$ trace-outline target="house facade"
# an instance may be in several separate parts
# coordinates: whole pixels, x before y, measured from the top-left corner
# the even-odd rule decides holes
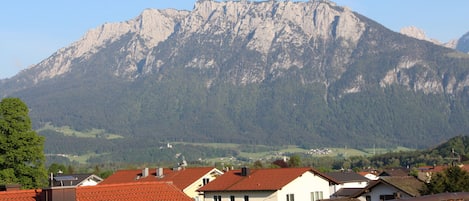
[[[96,175],[92,174],[68,174],[64,175],[60,174],[61,175],[51,175],[49,179],[50,179],[50,186],[54,187],[75,186],[93,186],[98,185],[101,181],[102,183],[103,179]]]
[[[360,192],[353,196],[354,197],[359,199],[362,201],[379,201],[388,200],[401,199],[412,198],[420,196],[419,189],[421,189],[423,185],[421,181],[412,176],[394,177],[389,177],[383,176],[379,180],[371,182],[367,187]]]
[[[355,172],[351,171],[342,171],[338,172],[333,172],[325,173],[325,174],[339,182],[339,184],[329,186],[331,187],[331,193],[332,191],[331,197],[336,198],[349,197],[354,194],[355,194],[363,189],[368,185],[369,179]]]
[[[335,184],[337,182],[312,168],[289,168],[267,169],[257,169],[251,170],[244,168],[240,170],[233,170],[226,173],[207,185],[198,190],[204,194],[204,201],[278,201],[311,200],[328,199],[331,193],[329,187],[331,183]]]

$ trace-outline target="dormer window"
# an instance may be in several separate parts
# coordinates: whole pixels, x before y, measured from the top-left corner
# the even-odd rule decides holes
[[[210,182],[210,179],[208,178],[203,178],[203,186],[204,186]]]

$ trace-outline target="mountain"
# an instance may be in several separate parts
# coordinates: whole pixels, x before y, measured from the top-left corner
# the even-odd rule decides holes
[[[11,78],[0,81],[0,96],[16,96],[22,98],[30,108],[35,128],[43,128],[45,124],[60,127],[68,126],[75,131],[87,132],[96,129],[122,137],[110,139],[97,134],[95,139],[83,138],[76,134],[65,136],[52,129],[41,129],[41,133],[47,137],[46,153],[92,152],[134,155],[149,154],[163,142],[173,141],[196,142],[219,142],[278,145],[293,144],[309,147],[314,146],[387,147],[400,145],[414,148],[427,147],[469,130],[469,55],[394,32],[366,17],[328,1],[293,2],[289,1],[226,1],[198,0],[192,11],[146,9],[140,16],[125,22],[105,24],[88,32],[79,41],[61,49],[43,61]]]
[[[457,50],[467,53],[469,53],[469,32],[468,32],[465,34],[458,40],[456,48]]]
[[[425,40],[433,43],[439,45],[449,48],[456,49],[457,40],[452,40],[444,43],[439,41],[438,40],[429,38],[425,33],[425,31],[421,29],[414,26],[407,26],[409,27],[405,27],[401,28],[400,33],[420,40]]]

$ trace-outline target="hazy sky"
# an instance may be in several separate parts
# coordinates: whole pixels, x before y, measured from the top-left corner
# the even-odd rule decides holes
[[[139,15],[145,8],[156,8],[160,9],[169,8],[192,10],[195,0],[82,0],[78,1],[50,0],[35,1],[31,0],[3,1],[0,10],[0,79],[10,77],[31,65],[36,64],[45,59],[60,48],[65,47],[78,40],[90,29],[97,27],[107,22],[119,22],[132,19]],[[452,0],[448,1],[426,0],[334,0],[338,5],[345,6],[374,20],[395,31],[399,31],[403,27],[413,25],[422,29],[426,32],[427,36],[444,42],[458,38],[469,31],[469,0]]]

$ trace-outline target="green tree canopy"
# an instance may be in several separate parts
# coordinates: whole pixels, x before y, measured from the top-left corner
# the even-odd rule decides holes
[[[301,158],[300,156],[295,154],[295,155],[290,156],[290,159],[288,161],[288,166],[291,167],[300,167],[301,165]]]
[[[32,188],[43,187],[47,181],[47,174],[45,168],[45,158],[43,149],[44,147],[44,138],[38,135],[32,128],[31,121],[29,117],[29,110],[26,104],[18,98],[5,98],[0,103],[0,183],[7,184],[21,184],[23,188]]]
[[[436,175],[432,177],[430,182],[425,184],[425,185],[421,192],[423,195],[434,194],[448,192],[469,192],[469,173],[457,166],[453,166],[446,169],[442,172],[437,173]]]

